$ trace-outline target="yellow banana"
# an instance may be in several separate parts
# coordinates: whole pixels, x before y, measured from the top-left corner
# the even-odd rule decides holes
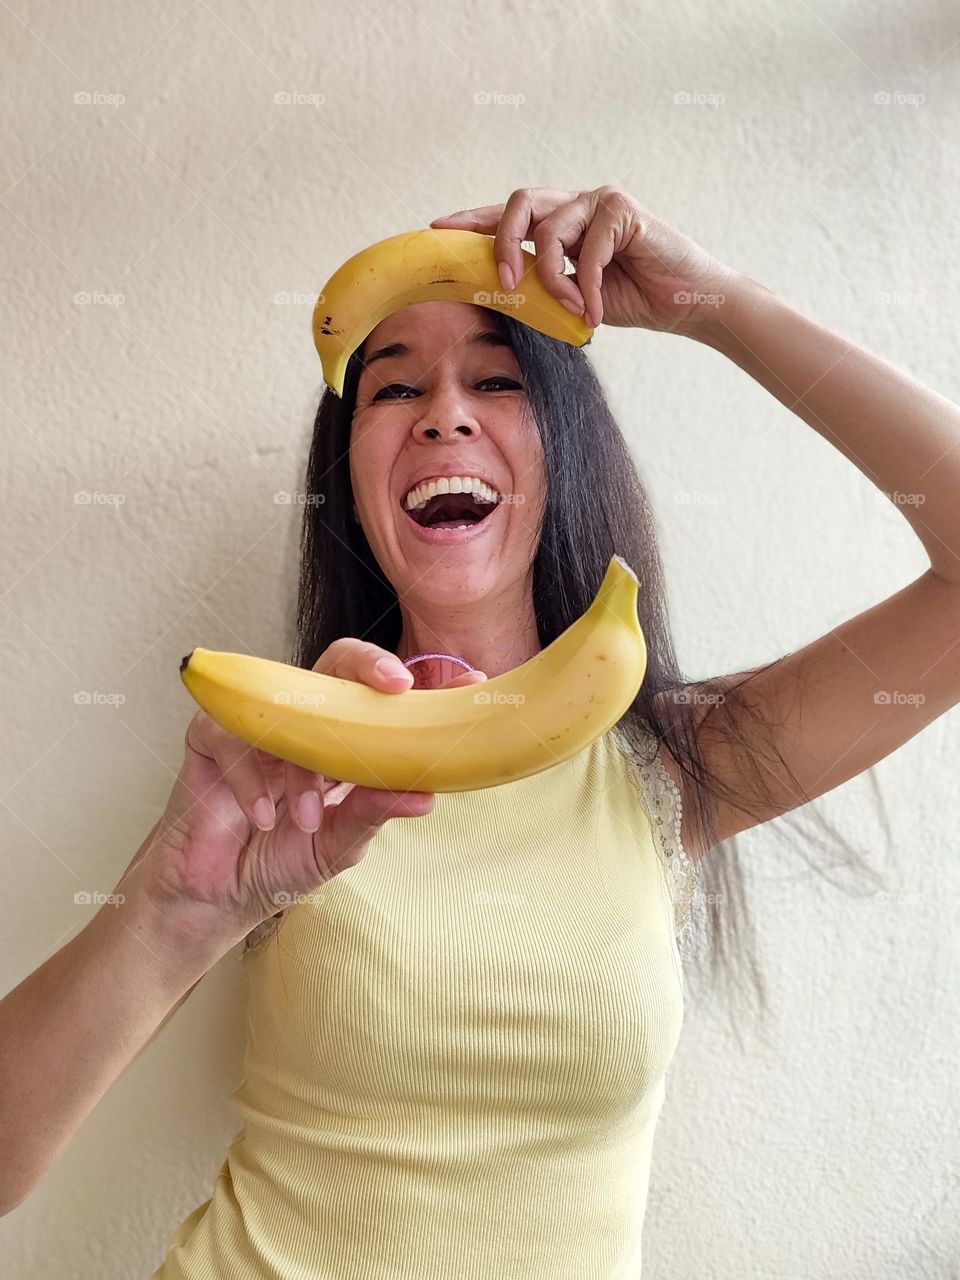
[[[634,700],[646,672],[647,650],[637,615],[638,579],[624,560],[614,555],[591,607],[551,644],[517,668],[476,685],[437,690],[408,689],[398,695],[291,665],[247,655],[195,649],[181,663],[182,680],[197,703],[222,727],[253,746],[328,777],[379,789],[433,792],[468,791],[497,785],[538,773],[578,753],[615,724]]]
[[[313,312],[313,335],[327,384],[341,397],[348,358],[378,323],[392,312],[414,303],[437,300],[458,301],[482,305],[514,317],[534,329],[575,346],[583,346],[595,331],[581,318],[570,313],[544,286],[535,265],[537,257],[523,249],[523,274],[514,293],[505,293],[499,278],[492,236],[467,230],[426,228],[396,235],[365,248],[342,264],[325,284]]]

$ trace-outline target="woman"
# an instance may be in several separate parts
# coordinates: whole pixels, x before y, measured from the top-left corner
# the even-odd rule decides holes
[[[18,1201],[127,1062],[219,957],[242,938],[250,995],[245,1081],[232,1097],[244,1125],[222,1164],[212,1196],[182,1223],[154,1280],[221,1275],[638,1277],[653,1136],[683,1015],[679,942],[697,873],[726,887],[710,903],[718,939],[731,925],[740,885],[717,847],[734,834],[793,809],[870,767],[959,700],[960,522],[956,504],[958,409],[805,317],[751,279],[724,266],[613,187],[588,192],[517,190],[505,204],[434,221],[493,234],[505,291],[522,290],[520,242],[533,239],[544,284],[589,322],[669,330],[716,347],[834,444],[885,492],[916,497],[900,506],[929,553],[932,567],[914,583],[797,652],[748,673],[685,684],[673,658],[650,511],[630,457],[584,354],[488,309],[457,303],[419,303],[384,318],[349,362],[342,401],[325,395],[318,413],[305,488],[325,500],[305,507],[297,663],[400,694],[413,682],[400,660],[441,649],[477,667],[457,684],[510,670],[540,650],[586,609],[614,550],[636,569],[650,666],[634,705],[616,728],[570,762],[502,788],[440,797],[343,786],[248,749],[198,713],[187,731],[185,762],[167,808],[120,883],[124,907],[87,926],[85,943],[45,979],[89,996],[110,959],[116,1024],[88,1068],[82,1022],[33,1031],[32,1070],[62,1056],[69,1035],[86,1090],[59,1109],[57,1132],[17,1131]],[[441,550],[418,535],[416,518],[450,515],[425,479],[476,476],[509,502]],[[73,944],[3,1001],[2,1016],[21,1028],[40,1003],[35,980]]]

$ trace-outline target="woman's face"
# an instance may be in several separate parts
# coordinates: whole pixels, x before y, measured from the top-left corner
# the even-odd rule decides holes
[[[535,556],[545,496],[544,452],[525,392],[520,364],[488,308],[457,302],[425,302],[411,305],[385,318],[366,338],[362,349],[366,365],[360,377],[351,431],[350,470],[357,514],[378,563],[400,597],[441,603],[471,600],[525,579]],[[489,483],[503,499],[464,539],[432,543],[418,536],[415,520],[405,511],[404,500],[414,485],[438,476],[476,477]]]

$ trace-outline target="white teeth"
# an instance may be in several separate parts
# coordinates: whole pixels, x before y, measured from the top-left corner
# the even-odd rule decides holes
[[[437,494],[452,493],[471,493],[480,501],[488,503],[497,503],[500,499],[499,493],[480,479],[473,477],[445,477],[438,480],[430,481],[415,487],[405,497],[403,505],[406,510],[411,511],[423,506],[429,499]]]

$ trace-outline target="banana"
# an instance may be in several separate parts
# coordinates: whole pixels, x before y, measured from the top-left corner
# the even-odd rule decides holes
[[[523,250],[523,274],[515,293],[505,293],[499,278],[492,236],[467,230],[426,228],[400,234],[372,244],[343,263],[328,280],[318,298],[312,317],[313,336],[327,384],[342,397],[345,369],[350,356],[382,318],[412,303],[437,300],[458,301],[483,305],[513,317],[543,333],[576,346],[583,346],[595,331],[581,319],[569,312],[544,286],[537,271],[535,255]]]
[[[255,656],[195,648],[181,663],[181,677],[192,697],[219,725],[252,746],[330,778],[380,789],[429,792],[468,791],[499,785],[540,772],[572,757],[613,726],[633,702],[646,673],[647,649],[637,614],[638,580],[621,556],[613,556],[591,607],[548,646],[518,667],[477,685],[437,690],[410,689],[398,694]]]

